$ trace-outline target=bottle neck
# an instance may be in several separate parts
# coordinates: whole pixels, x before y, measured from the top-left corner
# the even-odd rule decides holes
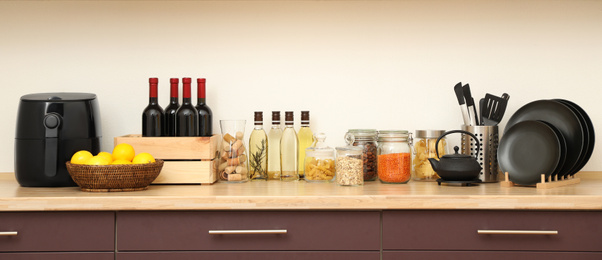
[[[263,129],[263,124],[261,123],[258,124],[257,121],[254,126],[255,131],[256,130],[260,130]]]
[[[149,89],[149,104],[156,105],[154,104],[158,104],[158,85],[153,83],[151,83]]]
[[[294,126],[294,122],[292,121],[285,121],[285,127],[290,128],[288,127],[292,128]]]
[[[190,83],[184,83],[183,86],[183,104],[187,105],[191,104],[191,87]]]
[[[170,95],[170,104],[175,104],[177,105],[179,103],[178,98],[178,87],[177,83],[173,83],[171,84]]]
[[[206,84],[204,79],[200,79],[196,82],[198,82],[197,97],[197,101],[199,105],[207,103],[206,102]]]

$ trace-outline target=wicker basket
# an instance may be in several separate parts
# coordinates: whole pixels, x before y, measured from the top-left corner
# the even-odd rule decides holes
[[[67,169],[75,183],[79,185],[82,191],[102,192],[123,191],[134,191],[145,190],[154,181],[161,171],[164,161],[157,159],[155,163],[141,164],[109,165],[89,165],[73,164],[66,162]]]

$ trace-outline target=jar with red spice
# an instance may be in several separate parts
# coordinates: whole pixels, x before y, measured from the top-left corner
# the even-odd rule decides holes
[[[376,129],[350,129],[345,135],[345,140],[349,146],[357,146],[362,147],[363,151],[363,175],[364,181],[373,181],[377,179],[377,161],[376,157],[377,151],[377,139],[378,133]]]
[[[377,163],[377,171],[379,179],[383,183],[401,184],[406,183],[411,179],[412,158],[411,153],[411,137],[407,130],[380,130],[378,136]]]

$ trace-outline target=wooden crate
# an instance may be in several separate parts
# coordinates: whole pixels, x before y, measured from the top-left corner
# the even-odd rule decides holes
[[[214,163],[217,153],[217,144],[220,139],[220,135],[214,135],[211,137],[143,137],[139,134],[114,137],[114,146],[123,143],[127,143],[133,146],[136,152],[148,152],[156,158],[165,160],[162,171],[153,184],[211,184],[217,182],[216,167]]]

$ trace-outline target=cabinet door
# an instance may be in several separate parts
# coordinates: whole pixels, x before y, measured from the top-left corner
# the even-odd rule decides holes
[[[4,232],[0,237],[0,252],[33,251],[44,251],[48,252],[67,251],[114,251],[114,226],[115,218],[113,212],[22,212],[18,213],[0,213],[0,232]]]
[[[316,212],[308,211],[284,212],[252,211],[243,212],[230,211],[226,212],[117,212],[117,247],[119,251],[206,250],[380,250],[380,212],[328,212],[322,211]],[[267,231],[267,234],[220,234],[231,230],[252,231]],[[209,234],[210,230],[218,234]]]
[[[413,259],[428,260],[480,260],[484,259],[491,260],[532,260],[536,259],[555,260],[597,260],[602,259],[602,253],[596,252],[524,252],[490,251],[383,251],[383,260]]]
[[[11,260],[114,260],[114,252],[103,252],[101,253],[0,253],[0,259]]]
[[[600,223],[602,219],[602,212],[570,212],[512,211],[384,211],[383,216],[383,249],[402,250],[527,250],[550,251],[602,251],[602,227]],[[541,234],[541,231],[556,231],[558,234]],[[498,231],[508,232],[521,231],[514,234],[502,234]]]
[[[167,259],[174,260],[191,260],[208,259],[231,260],[249,259],[268,260],[280,260],[284,259],[289,260],[380,260],[380,252],[376,251],[372,252],[361,251],[357,252],[334,252],[322,251],[320,252],[302,251],[270,252],[262,251],[247,251],[245,252],[151,252],[131,252],[122,253],[120,252],[116,254],[116,260],[163,260]]]

